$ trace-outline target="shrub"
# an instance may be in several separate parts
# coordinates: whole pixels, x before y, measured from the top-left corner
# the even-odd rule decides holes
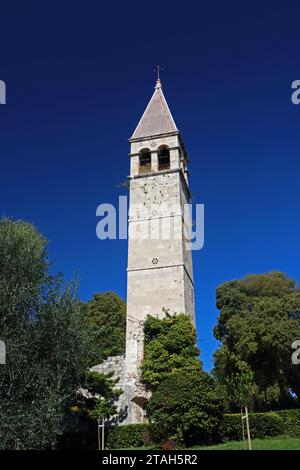
[[[107,444],[110,449],[122,448],[139,447],[147,446],[151,443],[150,434],[154,441],[161,443],[164,449],[178,448],[178,442],[174,442],[164,426],[161,428],[159,423],[150,425],[146,424],[139,424],[119,426],[110,429],[109,431]],[[260,438],[271,437],[284,434],[293,437],[300,437],[300,409],[293,409],[289,410],[282,410],[274,412],[258,413],[249,413],[249,419],[251,438]],[[218,440],[242,440],[241,416],[238,414],[225,414],[223,420],[220,425],[219,432],[215,429],[207,439],[207,434],[204,440],[206,443]],[[194,435],[194,443],[199,443],[203,442],[203,433],[198,430]],[[207,423],[204,418],[203,426],[206,427]]]
[[[253,437],[259,437],[257,438],[266,437],[270,437],[279,435],[284,433],[284,425],[283,420],[276,414],[271,412],[269,413],[256,413],[250,414],[249,420],[250,428],[252,432]]]
[[[284,434],[284,421],[278,414],[271,412],[266,413],[250,413],[249,416],[250,433],[252,438],[261,438],[275,436],[282,434]],[[242,433],[241,414],[225,414],[221,427],[221,435],[223,440],[242,440]]]
[[[145,423],[146,424],[141,424],[133,424],[118,426],[111,428],[108,433],[107,445],[109,449],[117,449],[137,447],[142,447],[150,444],[149,426]]]
[[[283,420],[284,424],[284,434],[285,434],[292,437],[300,437],[300,409],[292,409],[290,410],[281,410],[276,412],[277,415]]]
[[[193,371],[181,370],[169,375],[159,386],[153,394],[148,404],[147,408],[150,424],[150,431],[152,439],[157,443],[161,443],[168,439],[187,445],[198,443],[207,443],[216,438],[219,429],[223,414],[223,403],[219,392],[216,388],[212,379],[208,374],[202,371]]]

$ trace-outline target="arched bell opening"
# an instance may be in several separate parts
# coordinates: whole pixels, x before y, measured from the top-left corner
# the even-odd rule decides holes
[[[151,154],[150,150],[146,148],[141,150],[139,156],[139,174],[141,174],[151,172]]]
[[[170,169],[170,152],[168,146],[164,145],[158,148],[158,169],[159,171],[166,170]]]

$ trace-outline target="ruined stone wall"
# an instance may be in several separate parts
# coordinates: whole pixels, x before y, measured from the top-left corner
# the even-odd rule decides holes
[[[119,379],[118,383],[116,384],[115,388],[122,389],[124,392],[125,386],[125,358],[124,354],[119,356],[111,356],[101,363],[91,368],[91,370],[101,373],[106,374],[113,372],[112,379]],[[126,405],[128,408],[128,401],[126,404],[126,399],[124,399],[123,393],[115,404],[118,411],[125,409]],[[114,421],[114,418],[111,420]]]
[[[124,377],[125,359],[125,355],[121,355],[117,356],[111,356],[101,363],[91,368],[93,369],[90,370],[106,374],[112,372],[114,373],[113,377],[114,379],[119,378],[119,381],[117,385],[117,388],[121,388],[124,384]]]

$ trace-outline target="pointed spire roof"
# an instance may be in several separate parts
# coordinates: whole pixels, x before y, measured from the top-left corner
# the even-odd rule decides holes
[[[178,130],[172,116],[162,90],[161,80],[158,78],[156,83],[155,90],[144,113],[141,118],[131,138],[132,139],[139,139],[156,135],[164,134],[172,132],[178,132]]]

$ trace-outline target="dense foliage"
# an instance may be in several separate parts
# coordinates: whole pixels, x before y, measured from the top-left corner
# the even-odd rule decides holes
[[[269,412],[265,413],[249,413],[249,423],[251,435],[251,438],[260,438],[276,436],[285,434],[284,422],[279,415],[273,412]],[[221,434],[222,440],[242,440],[242,434],[241,413],[236,413],[234,414],[225,414],[220,430]]]
[[[126,304],[115,292],[106,292],[101,294],[95,294],[91,301],[81,305],[88,323],[92,326],[93,330],[94,340],[98,346],[98,350],[97,363],[105,359],[109,356],[124,354],[125,350],[126,313]]]
[[[214,332],[216,338],[220,340],[222,344],[215,354],[215,364],[214,375],[227,395],[227,399],[231,409],[240,404],[233,392],[236,388],[233,384],[238,382],[239,375],[243,378],[245,384],[244,388],[249,390],[248,403],[254,410],[269,410],[267,409],[298,406],[300,393],[300,368],[292,364],[291,357],[292,351],[291,346],[293,341],[300,338],[300,290],[296,287],[295,282],[279,272],[273,272],[260,275],[251,275],[239,280],[226,282],[217,289],[217,307],[220,312]]]
[[[201,363],[198,357],[199,351],[196,345],[196,336],[195,329],[189,317],[183,314],[171,316],[168,312],[162,320],[148,315],[144,326],[145,338],[144,359],[142,363],[142,381],[153,393],[147,406],[147,412],[150,424],[151,436],[154,441],[161,444],[167,440],[188,444],[201,441],[206,442],[213,438],[220,424],[223,410],[222,398],[211,377],[201,370]]]
[[[47,255],[47,240],[37,232],[33,226],[22,221],[16,222],[3,218],[0,222],[0,337],[6,342],[7,356],[7,364],[0,367],[0,448],[7,449],[50,448],[54,446],[58,436],[63,430],[65,417],[80,383],[82,374],[86,367],[94,362],[95,357],[90,340],[90,329],[85,323],[74,292],[74,285],[64,287],[61,276],[54,277],[49,274],[49,263]]]
[[[150,439],[149,426],[146,424],[130,424],[132,425],[127,425],[112,427],[109,431],[107,442],[108,449],[122,449],[141,447],[149,445]]]
[[[284,434],[293,437],[300,437],[300,409],[291,409],[287,410],[280,410],[276,412],[281,419],[283,420],[284,424]]]
[[[284,435],[292,437],[300,437],[300,409],[292,409],[288,410],[280,410],[275,412],[255,413],[249,413],[249,421],[252,438],[261,438],[270,437],[278,435]],[[235,414],[225,414],[221,427],[222,440],[242,440],[241,416],[239,412]]]
[[[264,438],[282,435],[294,437],[300,437],[300,409],[292,409],[290,410],[282,410],[274,412],[256,413],[249,413],[249,419],[252,438]],[[114,427],[110,430],[107,444],[110,449],[130,448],[153,445],[153,437],[156,438],[155,429],[149,424],[139,424],[135,425],[130,425]],[[220,428],[214,433],[212,443],[220,441],[242,440],[242,435],[241,416],[239,412],[235,414],[225,414],[220,424]],[[199,442],[195,434],[194,444],[201,444],[202,440],[201,434],[199,434]]]
[[[189,370],[183,369],[172,373],[161,383],[153,394],[147,406],[147,411],[151,425],[151,436],[156,442],[160,442],[168,438],[189,445],[195,443],[208,443],[216,438],[222,420],[223,412],[222,398],[211,377],[206,373],[200,370]]]
[[[199,351],[196,345],[196,334],[195,329],[191,322],[189,317],[183,314],[175,315],[172,316],[168,314],[162,320],[155,317],[148,316],[144,324],[145,338],[144,359],[142,363],[142,369],[141,380],[148,388],[154,390],[169,374],[178,370],[194,370],[199,371],[201,363],[198,358]]]

